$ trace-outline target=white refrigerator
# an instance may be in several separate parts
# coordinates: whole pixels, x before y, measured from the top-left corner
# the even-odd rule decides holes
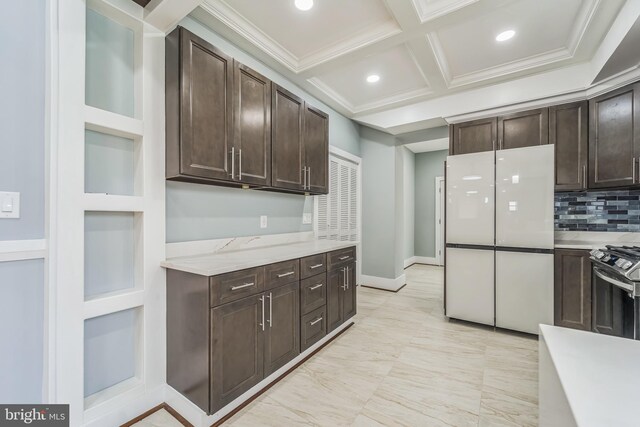
[[[539,323],[553,324],[553,243],[554,145],[539,146],[453,156],[447,157],[446,180],[446,250],[445,273],[445,313],[448,317],[537,334]]]

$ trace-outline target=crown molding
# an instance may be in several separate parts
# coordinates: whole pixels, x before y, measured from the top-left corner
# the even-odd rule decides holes
[[[435,3],[435,6],[427,7],[419,0],[411,0],[414,8],[421,22],[424,23],[441,17],[448,14],[456,11],[477,2],[478,0],[441,0]],[[439,7],[436,5],[441,2],[443,5]]]

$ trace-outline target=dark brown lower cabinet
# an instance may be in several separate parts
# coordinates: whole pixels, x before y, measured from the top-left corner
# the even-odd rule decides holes
[[[353,262],[335,268],[329,272],[328,277],[327,304],[327,332],[334,330],[348,319],[356,314],[357,305],[356,296],[355,263]]]
[[[299,292],[299,281],[277,288],[265,294],[266,302],[265,307],[266,315],[264,353],[264,375],[268,376],[291,360],[300,353]]]
[[[301,318],[301,351],[305,350],[317,342],[326,335],[327,331],[326,306],[323,306],[310,312]]]
[[[593,299],[592,308],[593,312],[592,327],[593,331],[603,334],[617,336],[624,336],[625,327],[624,320],[624,304],[627,297],[625,291],[603,280],[596,277],[594,281],[593,290]]]
[[[249,297],[211,309],[211,412],[214,412],[229,403],[262,380],[264,376],[265,357],[263,355],[263,346],[265,335],[261,325],[262,317],[262,299],[264,295]]]
[[[563,249],[557,249],[555,253],[554,292],[554,325],[583,330],[591,330],[591,311],[592,275],[589,257],[589,251],[585,250]]]

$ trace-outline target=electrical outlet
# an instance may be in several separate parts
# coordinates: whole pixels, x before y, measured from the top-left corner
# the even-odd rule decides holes
[[[260,215],[260,228],[263,229],[267,228],[268,224],[267,216],[266,215],[262,215],[261,217]]]
[[[310,213],[303,213],[303,224],[311,224],[312,222],[312,214]]]

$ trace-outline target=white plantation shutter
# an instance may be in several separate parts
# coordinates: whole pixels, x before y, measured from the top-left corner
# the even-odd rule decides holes
[[[317,196],[315,204],[316,232],[319,239],[347,241],[358,241],[358,214],[357,210],[358,202],[358,165],[350,161],[331,155],[329,170],[329,194]]]

